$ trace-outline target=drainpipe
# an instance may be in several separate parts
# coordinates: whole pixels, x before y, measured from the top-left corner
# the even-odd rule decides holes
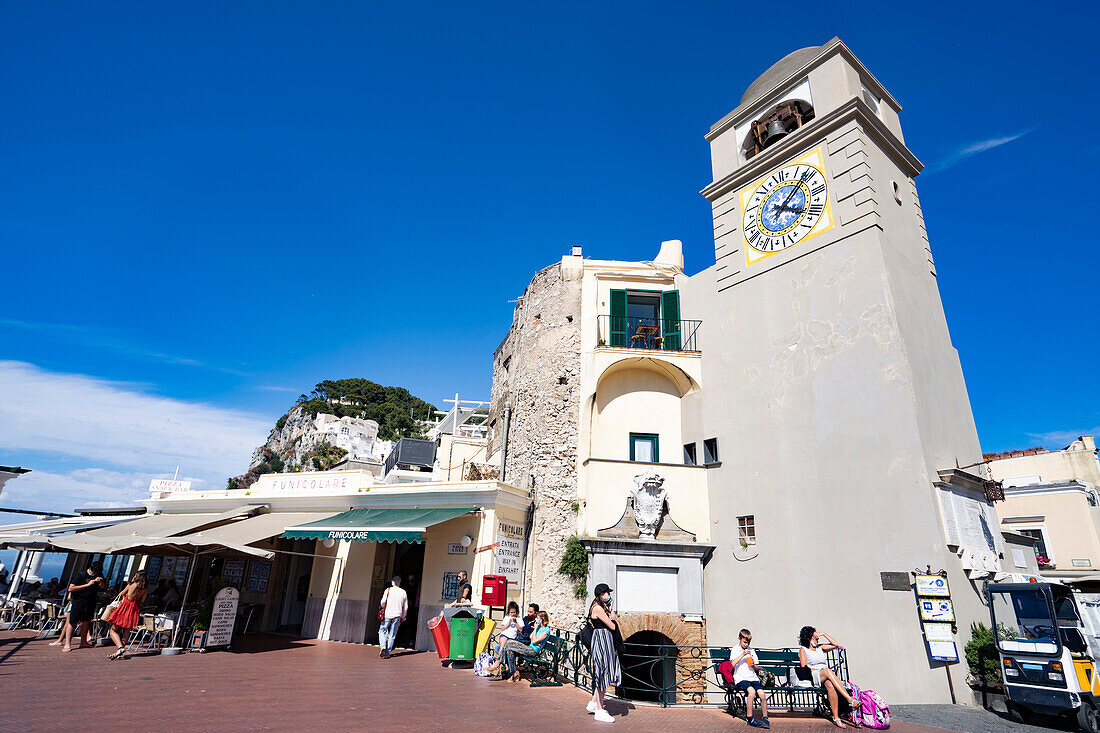
[[[531,503],[526,512],[524,536],[525,540],[523,556],[521,564],[521,602],[520,607],[522,612],[525,612],[527,606],[526,601],[526,563],[529,550],[531,546],[531,534],[533,527],[533,521],[535,510],[535,486],[534,475],[532,472],[531,477],[532,490],[531,488]]]
[[[502,444],[501,471],[501,481],[506,483],[506,472],[511,419],[512,411],[512,407],[505,407],[504,414],[504,420]]]

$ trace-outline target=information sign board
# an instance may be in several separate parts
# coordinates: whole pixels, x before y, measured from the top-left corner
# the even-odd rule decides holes
[[[271,567],[271,562],[267,560],[253,560],[250,564],[246,588],[247,592],[266,593]]]
[[[955,619],[952,601],[948,599],[920,599],[919,602],[921,619],[926,622],[930,621],[954,623]]]
[[[523,555],[524,526],[513,522],[498,521],[497,545],[495,554],[497,574],[506,576],[509,583],[519,584],[520,580]]]
[[[924,597],[949,597],[950,593],[947,578],[937,575],[917,574],[915,577],[915,583],[917,595]]]
[[[218,592],[214,598],[211,619],[205,645],[206,647],[221,646],[228,646],[231,642],[239,599],[239,591],[232,587],[225,587]]]
[[[459,571],[445,571],[443,575],[443,583],[441,595],[441,599],[446,602],[454,601],[457,598],[459,586]]]
[[[959,659],[956,645],[954,641],[936,641],[928,640],[927,642],[930,655],[933,661],[950,662],[958,662]]]
[[[246,561],[241,559],[226,560],[223,570],[223,577],[227,585],[240,589],[242,587],[244,578]]]
[[[924,624],[924,632],[926,639],[930,642],[953,642],[952,625],[948,623],[929,622]]]

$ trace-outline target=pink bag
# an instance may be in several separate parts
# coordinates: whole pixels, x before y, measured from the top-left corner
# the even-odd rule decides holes
[[[872,729],[889,729],[891,722],[891,716],[888,705],[872,690],[862,690],[859,698],[861,702],[860,708],[856,711],[863,726]]]

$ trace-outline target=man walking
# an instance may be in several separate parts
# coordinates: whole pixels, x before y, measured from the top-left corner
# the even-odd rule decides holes
[[[384,592],[381,602],[384,614],[379,630],[380,656],[386,660],[390,657],[394,647],[399,626],[406,619],[408,608],[408,600],[407,593],[401,587],[401,576],[394,576],[391,581],[391,586]]]

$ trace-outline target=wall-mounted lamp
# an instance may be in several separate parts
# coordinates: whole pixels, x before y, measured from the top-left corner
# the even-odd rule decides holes
[[[468,547],[472,544],[473,540],[470,536],[463,536],[459,542],[464,548]]]
[[[329,538],[322,541],[322,545],[326,548],[332,548],[335,543],[333,539]]]

